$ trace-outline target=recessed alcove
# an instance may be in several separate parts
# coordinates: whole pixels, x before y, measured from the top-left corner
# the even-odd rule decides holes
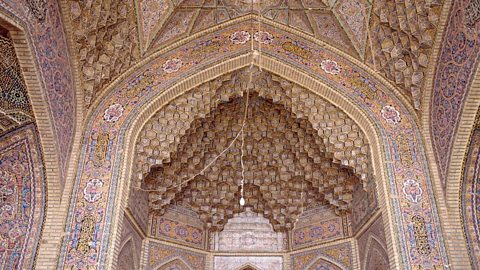
[[[335,0],[118,0],[106,1],[0,0],[0,263],[2,269],[160,269],[164,270],[357,269],[478,269],[480,258],[478,195],[480,191],[480,119],[480,17],[478,0],[441,1]]]
[[[196,88],[175,99],[153,115],[143,128],[137,141],[135,153],[133,186],[130,193],[129,218],[145,231],[147,239],[141,252],[146,269],[166,269],[172,265],[172,258],[182,259],[182,263],[193,269],[207,269],[238,270],[246,264],[261,269],[308,269],[322,265],[336,269],[353,269],[360,264],[357,258],[357,238],[369,234],[368,227],[374,218],[380,244],[375,246],[386,247],[382,224],[377,211],[378,207],[367,139],[357,124],[338,108],[325,100],[286,80],[264,71],[250,67],[223,76]]]

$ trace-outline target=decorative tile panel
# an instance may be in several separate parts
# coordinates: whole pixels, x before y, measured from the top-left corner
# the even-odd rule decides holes
[[[25,26],[26,34],[31,37],[32,45],[32,54],[35,58],[35,63],[38,63],[38,70],[40,74],[41,87],[45,89],[45,93],[50,115],[56,147],[58,152],[60,173],[60,183],[62,188],[71,151],[75,128],[76,118],[75,92],[68,47],[64,31],[64,26],[61,18],[60,9],[56,0],[29,0],[30,4],[26,1],[8,0],[6,1],[0,1],[0,10],[11,15]],[[44,7],[46,12],[43,18],[43,11]]]
[[[353,263],[352,248],[349,242],[344,243],[317,249],[303,251],[296,253],[290,254],[291,262],[291,270],[298,270],[311,269],[310,266],[317,264],[335,265],[340,266],[344,269],[352,269]],[[332,269],[338,269],[337,267]]]
[[[26,123],[34,121],[33,113],[22,73],[15,51],[12,39],[9,37],[6,31],[4,35],[0,34],[0,134],[1,134],[20,126]]]
[[[292,242],[293,248],[298,248],[311,245],[343,238],[349,236],[348,227],[348,220],[347,216],[338,216],[335,212],[328,208],[324,207],[318,207],[320,208],[309,210],[302,215],[292,231]]]
[[[32,269],[33,267],[43,223],[46,200],[46,182],[44,174],[41,147],[38,134],[34,125],[28,124],[0,137],[0,257],[0,264],[3,269]]]
[[[151,217],[149,235],[159,239],[164,239],[186,245],[202,249],[205,247],[205,231],[203,228],[204,225],[193,211],[177,206],[170,206],[163,215],[158,215],[152,214]]]
[[[480,25],[479,21],[469,21],[467,15],[474,11],[470,11],[465,8],[476,0],[459,0],[454,2],[447,22],[441,49],[439,55],[434,80],[434,84],[431,96],[430,117],[430,131],[435,155],[439,170],[442,183],[445,188],[446,184],[447,174],[450,162],[451,151],[464,103],[467,96],[473,79],[478,68],[480,56]]]
[[[148,261],[147,265],[146,270],[165,269],[172,270],[164,267],[167,265],[172,265],[169,263],[176,260],[180,261],[184,264],[190,269],[206,269],[206,256],[205,254],[192,251],[178,247],[171,246],[150,241],[148,248]]]

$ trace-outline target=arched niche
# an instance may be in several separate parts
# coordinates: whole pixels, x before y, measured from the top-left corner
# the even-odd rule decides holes
[[[125,270],[132,269],[136,269],[136,265],[135,258],[133,253],[135,248],[132,240],[128,239],[126,243],[123,244],[119,254],[117,266],[117,269]]]
[[[160,108],[176,97],[196,86],[221,75],[252,63],[302,86],[321,96],[338,107],[355,120],[368,136],[372,152],[374,173],[377,181],[379,200],[384,201],[381,208],[387,229],[388,249],[391,266],[415,267],[420,266],[445,266],[447,260],[426,159],[415,118],[411,113],[411,109],[386,82],[372,74],[366,67],[311,41],[305,40],[300,41],[311,47],[311,51],[298,48],[292,52],[280,46],[289,40],[302,39],[276,25],[265,25],[264,31],[270,31],[276,41],[263,41],[262,54],[255,50],[251,53],[250,45],[245,42],[241,44],[230,42],[229,36],[240,29],[255,32],[248,23],[239,20],[225,26],[210,36],[206,35],[205,39],[214,37],[225,42],[225,54],[221,54],[221,59],[204,57],[200,60],[193,60],[188,48],[194,48],[194,44],[185,43],[178,50],[162,51],[152,56],[151,62],[140,63],[129,78],[124,77],[121,84],[114,84],[90,115],[84,137],[85,146],[92,145],[94,131],[107,130],[113,135],[107,160],[101,166],[93,167],[89,155],[92,148],[85,147],[78,167],[79,171],[68,222],[72,234],[64,242],[60,265],[67,267],[83,260],[76,253],[79,239],[96,243],[84,255],[99,259],[97,267],[102,269],[116,264],[112,259],[118,251],[118,240],[115,228],[122,225],[119,217],[124,210],[131,178],[134,143],[143,124]],[[83,223],[72,219],[76,212],[87,210],[96,221],[98,231],[87,234],[82,232]],[[420,256],[412,256],[410,251],[423,244],[414,239],[430,239],[424,248],[430,251]],[[91,202],[82,195],[88,183],[99,182],[91,179],[100,179],[102,184],[88,196]],[[85,199],[87,206],[96,211],[85,209]],[[64,261],[66,257],[73,258],[68,262]],[[113,222],[113,226],[107,224],[107,220]],[[298,56],[306,53],[308,57]]]
[[[155,270],[193,270],[187,263],[180,258],[175,258],[155,268]]]
[[[49,235],[48,239],[37,239],[39,246],[35,264],[50,268],[54,268],[57,263],[56,256],[52,251],[57,250],[62,238],[66,216],[66,211],[75,173],[74,168],[77,161],[75,160],[81,135],[81,123],[83,119],[83,107],[78,102],[83,94],[75,90],[75,84],[71,68],[72,61],[69,57],[69,45],[66,39],[58,1],[5,1],[0,4],[0,24],[8,29],[13,36],[15,50],[20,54],[19,61],[22,70],[36,120],[35,120],[42,148],[46,181],[44,186],[48,194],[45,207],[46,213],[43,219],[43,235]]]
[[[332,262],[327,259],[322,258],[318,258],[306,268],[305,269],[311,270],[315,270],[319,269],[324,270],[322,269],[341,270],[345,269]]]
[[[370,236],[367,243],[365,259],[364,264],[362,269],[380,270],[384,270],[389,269],[389,262],[388,255],[385,248],[382,244],[380,240],[379,240],[374,236]]]
[[[250,264],[246,264],[246,265],[239,267],[238,270],[257,270],[259,269],[254,266]]]
[[[17,83],[12,89],[5,81],[1,81],[2,94],[6,96],[2,103],[13,99],[17,102],[28,102],[32,114],[27,117],[2,134],[0,138],[1,150],[0,154],[2,178],[2,217],[0,221],[3,229],[1,245],[3,250],[4,258],[2,263],[4,267],[15,269],[19,268],[25,269],[33,268],[46,257],[42,257],[47,251],[47,246],[60,239],[52,237],[51,242],[40,240],[47,229],[59,229],[61,221],[45,229],[46,225],[51,221],[53,212],[59,211],[61,194],[59,189],[60,185],[58,154],[54,146],[55,132],[50,115],[50,109],[46,101],[46,90],[41,83],[42,76],[37,67],[37,59],[33,53],[35,49],[30,42],[31,37],[27,23],[16,15],[0,7],[0,27],[4,35],[11,41],[14,51],[10,56],[15,57],[14,61],[18,62],[20,74],[16,74],[16,79],[24,84],[25,90]],[[22,110],[14,107],[11,112],[3,111],[4,114],[11,113],[23,116]],[[11,62],[6,65],[12,65],[12,59],[2,56],[2,60]],[[12,70],[2,70],[3,79],[8,72],[17,72]]]

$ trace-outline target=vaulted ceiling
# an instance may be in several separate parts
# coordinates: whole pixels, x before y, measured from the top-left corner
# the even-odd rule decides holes
[[[354,1],[323,2],[322,0],[270,0],[264,1],[252,0],[188,0],[184,1],[143,0],[139,2],[139,21],[140,31],[143,36],[142,47],[146,50],[153,50],[175,40],[212,27],[218,24],[249,14],[255,14],[301,31],[310,35],[326,41],[353,54],[358,54],[363,56],[366,42],[366,31],[371,5],[366,0]],[[157,7],[164,13],[151,12]]]
[[[246,15],[251,14],[296,30],[329,44],[364,62],[381,74],[399,89],[415,108],[420,109],[426,67],[432,62],[431,51],[437,30],[436,26],[442,9],[442,0],[408,0],[401,1],[379,0],[182,0],[70,0],[69,7],[77,58],[81,71],[82,85],[85,95],[85,104],[88,108],[100,91],[117,77],[144,57],[161,48],[201,31]]]
[[[134,176],[137,184],[150,191],[150,211],[161,215],[170,204],[187,205],[193,209],[210,230],[221,231],[227,220],[243,210],[239,204],[241,183],[244,178],[246,205],[268,218],[277,231],[289,230],[308,204],[328,205],[339,214],[351,213],[355,185],[368,185],[371,181],[368,145],[364,135],[353,121],[336,107],[302,88],[262,70],[247,68],[224,76],[205,84],[176,99],[152,117],[141,132],[136,146]],[[245,120],[243,140],[238,136]]]
[[[250,96],[250,102],[244,137],[244,153],[243,157],[245,176],[245,195],[246,205],[252,206],[254,211],[262,213],[265,217],[270,218],[275,229],[280,230],[291,228],[296,218],[300,215],[302,206],[309,204],[312,200],[327,204],[331,203],[340,213],[350,210],[354,184],[358,181],[351,169],[343,168],[338,164],[333,163],[333,159],[326,153],[322,140],[307,120],[297,118],[280,105],[276,105],[254,94]],[[203,119],[194,121],[186,134],[182,137],[177,151],[173,154],[169,163],[153,170],[145,180],[148,187],[166,191],[159,196],[152,194],[151,207],[160,210],[169,200],[184,201],[199,213],[200,218],[212,227],[221,227],[226,223],[227,219],[242,210],[239,204],[242,175],[240,164],[242,141],[238,139],[231,148],[201,175],[195,176],[204,167],[233,140],[241,127],[246,97],[242,97],[221,105]],[[175,187],[190,177],[195,177],[181,188]]]

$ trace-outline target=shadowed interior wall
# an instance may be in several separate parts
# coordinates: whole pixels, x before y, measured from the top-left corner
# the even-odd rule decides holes
[[[389,269],[389,263],[388,254],[386,250],[386,241],[383,223],[381,214],[366,230],[359,238],[357,242],[358,246],[361,268],[367,270],[385,270]]]
[[[117,267],[122,270],[139,269],[140,265],[142,248],[142,238],[134,228],[134,225],[129,221],[127,217],[124,217],[122,231],[121,240],[122,246],[118,258]]]

